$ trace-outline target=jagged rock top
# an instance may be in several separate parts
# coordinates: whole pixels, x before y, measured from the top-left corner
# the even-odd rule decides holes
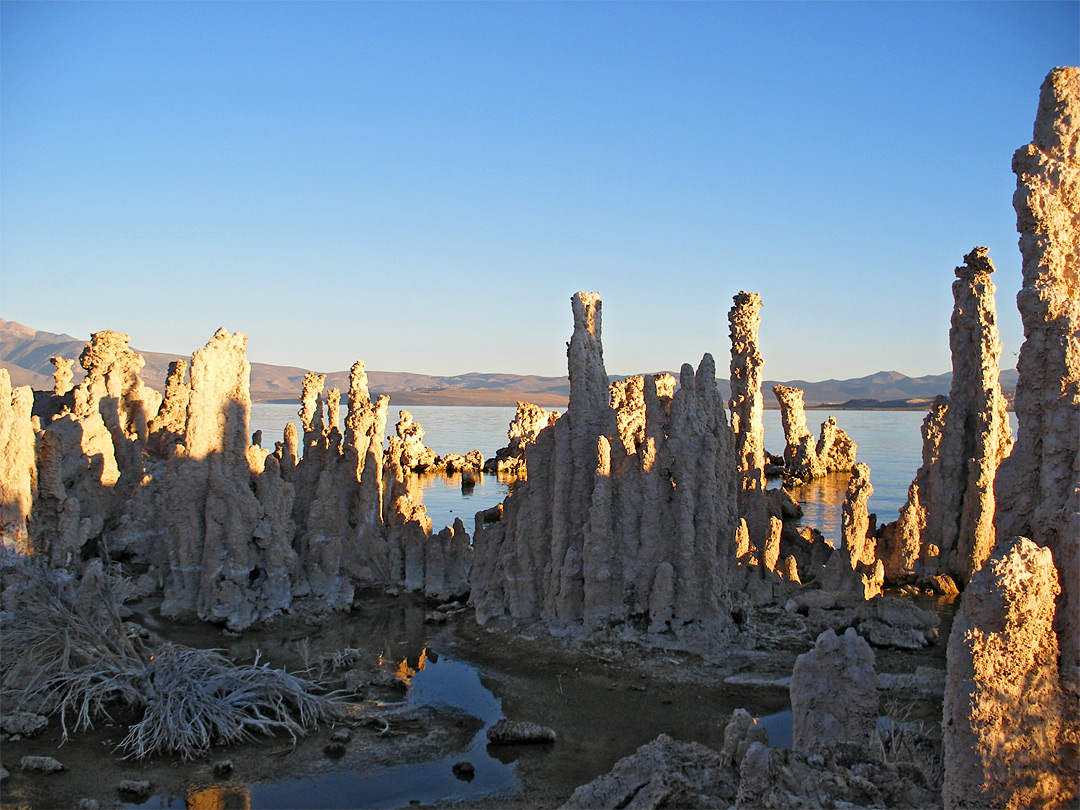
[[[955,268],[955,275],[961,280],[974,280],[981,276],[989,276],[995,272],[994,266],[989,257],[989,251],[987,247],[975,246],[972,251],[964,256],[964,264]]]
[[[1067,163],[1080,163],[1080,67],[1069,66],[1056,68],[1047,75],[1041,88],[1038,110],[1033,129],[1032,145],[1053,157]],[[1020,151],[1024,151],[1029,147],[1023,147]]]

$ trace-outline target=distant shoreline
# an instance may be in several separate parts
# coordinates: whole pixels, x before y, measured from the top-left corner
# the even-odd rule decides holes
[[[567,408],[566,400],[548,396],[530,396],[523,393],[504,395],[497,391],[493,397],[474,397],[465,392],[452,391],[445,395],[432,393],[419,395],[415,392],[374,392],[370,393],[373,399],[384,393],[390,396],[391,406],[471,407],[515,407],[518,401],[525,401],[546,408]],[[884,403],[879,405],[869,404],[826,403],[804,405],[806,411],[838,411],[929,412],[932,402],[906,404]],[[299,398],[265,398],[253,397],[251,403],[265,405],[298,405]],[[781,410],[775,404],[768,404],[763,409],[770,412]]]

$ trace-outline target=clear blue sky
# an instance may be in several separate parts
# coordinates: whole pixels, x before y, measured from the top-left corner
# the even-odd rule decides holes
[[[83,338],[103,327],[126,331],[139,349],[191,354],[220,326],[247,333],[250,359],[332,371],[363,358],[371,369],[451,374],[478,370],[562,375],[571,324],[569,297],[579,288],[603,294],[605,358],[611,374],[675,368],[711,350],[725,374],[730,352],[726,314],[738,290],[758,291],[763,297],[761,340],[768,378],[853,377],[887,369],[917,375],[947,371],[952,270],[973,245],[988,245],[995,263],[1005,367],[1012,367],[1023,336],[1014,302],[1020,279],[1010,163],[1013,151],[1030,140],[1040,83],[1051,67],[1080,62],[1078,2],[848,3],[18,3],[0,3],[0,318]]]

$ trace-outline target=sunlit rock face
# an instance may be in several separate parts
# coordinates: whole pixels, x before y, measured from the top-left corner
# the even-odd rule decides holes
[[[35,442],[31,418],[33,406],[33,392],[27,385],[12,389],[9,372],[0,368],[0,457],[3,461],[0,465],[0,544],[21,554],[33,553],[26,521],[31,512],[33,492],[36,477]]]
[[[779,385],[775,385],[773,391],[781,410],[781,418],[786,444],[784,453],[785,463],[788,473],[794,477],[807,480],[825,475],[825,470],[817,458],[816,447],[812,436],[807,429],[803,397],[804,393],[801,389]]]
[[[290,487],[258,485],[262,475],[281,477],[276,464],[266,465],[266,452],[252,446],[249,454],[250,367],[246,354],[246,335],[219,329],[212,339],[192,356],[190,392],[184,440],[170,457],[164,477],[165,521],[169,531],[164,543],[169,564],[162,612],[172,616],[196,616],[240,629],[289,607],[293,594],[293,582],[303,576],[286,532],[273,532],[273,523],[288,513],[281,501],[291,502]]]
[[[70,381],[70,363],[58,363],[57,379],[39,414],[22,414],[23,393],[0,390],[0,437],[11,482],[2,479],[4,543],[41,554],[51,565],[81,570],[90,540],[143,574],[143,593],[164,589],[163,614],[204,619],[240,629],[293,609],[320,612],[351,607],[356,585],[406,586],[436,599],[465,596],[472,554],[468,535],[460,523],[433,538],[408,458],[423,430],[407,417],[386,456],[383,452],[388,397],[372,402],[362,361],[352,367],[343,434],[339,427],[342,394],[335,388],[324,392],[324,375],[306,374],[300,393],[302,440],[291,422],[272,454],[249,441],[249,374],[245,335],[221,329],[190,362],[171,363],[163,401],[138,379],[144,360],[127,347],[127,336],[109,330],[94,334],[81,357],[88,376],[72,391],[57,395]],[[36,441],[36,466],[33,420],[47,420]],[[20,455],[23,444],[29,446],[29,463]]]
[[[697,370],[684,364],[677,392],[672,376],[633,377],[608,386],[600,338],[601,306],[598,294],[579,293],[572,299],[575,329],[568,348],[571,390],[568,410],[554,425],[542,430],[526,453],[527,477],[504,502],[500,520],[490,511],[477,515],[471,597],[481,624],[498,615],[541,621],[554,630],[594,632],[612,625],[625,625],[634,616],[648,631],[690,644],[721,638],[729,631],[730,567],[734,564],[737,517],[734,447],[723,404],[717,391],[713,358],[706,354]]]
[[[761,297],[755,293],[741,292],[733,297],[734,304],[728,314],[731,344],[730,377],[731,398],[729,402],[737,468],[738,504],[739,515],[745,522],[752,549],[758,553],[765,541],[770,517],[765,502],[763,401],[761,387],[763,361],[758,342],[760,321]]]
[[[53,376],[54,384],[53,395],[57,397],[62,397],[72,390],[73,386],[72,382],[73,378],[72,366],[74,365],[74,359],[58,357],[54,356],[49,358],[51,363],[56,367]]]
[[[896,522],[885,529],[882,555],[888,578],[893,581],[946,574],[965,584],[986,558],[994,544],[994,481],[999,465],[1013,447],[1005,400],[999,382],[1000,345],[994,300],[993,267],[986,248],[977,247],[964,257],[966,263],[956,268],[953,286],[954,305],[950,335],[953,372],[949,398],[939,397],[923,425],[923,464],[909,489],[908,498]]]
[[[518,401],[515,416],[508,428],[508,446],[498,450],[495,457],[485,464],[485,471],[509,474],[522,477],[528,474],[525,460],[525,452],[527,447],[534,444],[541,430],[554,424],[560,416],[559,412],[550,411],[531,403]]]
[[[1023,535],[1050,549],[1064,585],[1056,621],[1064,661],[1071,666],[1080,665],[1080,364],[1080,67],[1065,67],[1052,70],[1042,85],[1032,142],[1016,151],[1012,160],[1018,186],[1014,196],[1022,264],[1023,287],[1016,297],[1026,336],[1019,355],[1015,407],[1019,428],[1013,454],[1000,467],[995,487],[997,503],[996,527],[999,536]]]
[[[142,452],[147,441],[149,420],[158,412],[162,399],[160,394],[142,383],[139,373],[145,365],[144,359],[128,347],[129,338],[126,334],[105,330],[93,334],[80,356],[80,363],[86,372],[86,378],[73,390],[76,416],[83,416],[90,410],[98,410],[111,434],[116,452],[116,460],[122,474],[137,481],[142,475]]]
[[[831,416],[821,425],[819,438],[816,443],[807,428],[804,401],[804,391],[790,386],[775,385],[773,391],[781,410],[781,417],[786,443],[784,454],[786,475],[797,481],[809,481],[832,472],[848,472],[855,466],[857,445],[837,424],[835,418]]]
[[[136,499],[142,507],[145,499],[137,497],[147,479],[149,425],[161,402],[160,395],[143,384],[138,374],[145,364],[143,358],[128,347],[128,335],[106,330],[93,334],[79,357],[87,376],[72,390],[71,361],[53,357],[55,366],[53,401],[42,416],[41,430],[37,437],[37,463],[40,485],[33,507],[33,545],[51,565],[75,568],[81,566],[81,551],[91,539],[103,538],[103,532],[114,532]],[[128,550],[110,546],[115,552]]]
[[[873,536],[868,506],[870,497],[874,490],[870,480],[871,471],[868,465],[860,463],[855,465],[849,482],[841,517],[842,547],[854,570],[859,564],[874,566],[877,560],[876,549],[876,542]]]
[[[1050,551],[1021,536],[1000,541],[965,590],[948,641],[948,665],[943,719],[944,799],[946,808],[975,807],[1031,808],[1068,806],[1077,793],[1076,772],[1069,770],[1069,743],[1076,744],[1076,726],[1067,721],[1065,698],[1059,684],[1058,641],[1053,629],[1058,580]]]
[[[162,455],[167,455],[175,444],[183,440],[186,431],[188,402],[190,397],[190,387],[185,379],[188,365],[186,361],[179,359],[169,363],[165,387],[165,394],[158,412],[150,421],[148,426],[150,443],[153,450]]]
[[[424,431],[420,424],[414,420],[411,413],[402,409],[399,413],[399,421],[396,426],[397,437],[401,440],[401,463],[406,470],[419,472],[436,466],[437,454],[423,443]]]

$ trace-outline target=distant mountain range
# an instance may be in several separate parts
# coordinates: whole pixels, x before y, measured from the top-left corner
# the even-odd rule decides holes
[[[393,405],[471,405],[512,406],[521,399],[546,407],[565,406],[569,392],[568,378],[492,373],[475,373],[447,376],[368,370],[369,384],[373,394],[390,394]],[[766,409],[777,407],[770,390],[775,383],[802,388],[807,407],[858,408],[904,408],[925,410],[936,395],[948,393],[951,373],[912,378],[896,372],[886,371],[855,379],[814,382],[799,380],[763,382]],[[51,390],[53,368],[49,357],[78,358],[87,342],[68,335],[38,331],[15,322],[0,320],[0,367],[8,369],[14,385],[29,385],[38,390]],[[297,402],[305,369],[257,363],[251,363],[251,397],[256,402]],[[190,359],[190,355],[143,352],[134,347],[147,362],[141,376],[145,383],[162,391],[169,362],[179,358]],[[348,371],[326,372],[326,386],[348,390]],[[1016,370],[1008,370],[1001,373],[1002,386],[1010,397],[1016,382]],[[718,387],[725,399],[729,396],[728,380],[719,380]]]

